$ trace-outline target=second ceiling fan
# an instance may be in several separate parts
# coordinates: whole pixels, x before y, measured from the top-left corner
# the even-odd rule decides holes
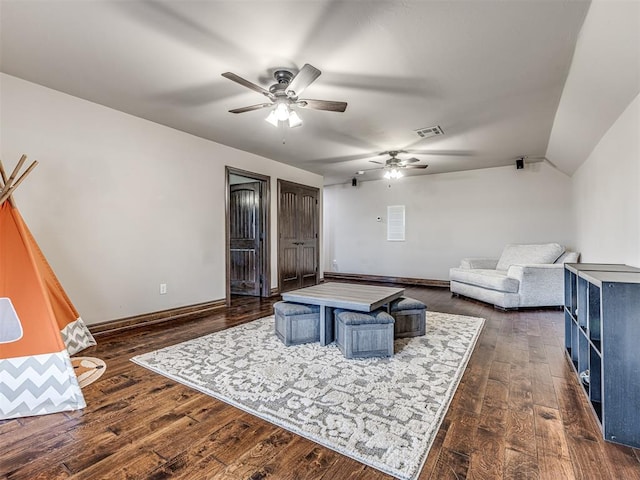
[[[268,90],[231,72],[224,72],[222,76],[242,85],[263,95],[269,99],[270,103],[261,103],[228,111],[236,114],[276,106],[265,120],[277,127],[282,122],[287,122],[290,128],[301,126],[302,121],[293,108],[296,107],[338,112],[344,112],[347,106],[346,102],[306,99],[299,98],[303,91],[321,75],[321,71],[309,64],[305,64],[296,74],[287,69],[275,69],[274,76],[276,82]]]
[[[384,162],[385,163],[374,160],[369,161],[383,166],[374,169],[385,169],[384,178],[398,178],[402,177],[402,169],[426,169],[429,165],[414,165],[421,160],[414,157],[407,159],[401,159],[396,157],[401,153],[406,153],[405,151],[399,150],[391,150],[393,151],[382,152],[381,155],[388,155],[391,157]]]

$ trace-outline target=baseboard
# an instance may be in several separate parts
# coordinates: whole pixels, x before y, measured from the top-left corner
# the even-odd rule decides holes
[[[169,321],[184,320],[188,320],[203,317],[227,305],[225,299],[215,301],[181,307],[129,317],[88,325],[90,332],[95,336],[99,336],[145,326],[153,325]]]
[[[330,272],[324,271],[324,281],[337,280],[341,280],[362,281],[378,283],[391,283],[407,285],[423,286],[445,288],[449,288],[449,281],[442,280],[424,279],[413,278],[371,275],[347,273]]]

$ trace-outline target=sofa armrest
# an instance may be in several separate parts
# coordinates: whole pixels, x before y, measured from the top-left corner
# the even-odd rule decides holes
[[[499,259],[495,258],[478,257],[476,258],[463,258],[461,261],[460,268],[471,269],[495,269],[498,263]]]
[[[543,306],[562,305],[564,300],[564,264],[533,264],[531,265],[511,265],[507,272],[507,276],[518,279],[520,283],[519,293],[521,297],[521,306],[526,306],[530,305]]]

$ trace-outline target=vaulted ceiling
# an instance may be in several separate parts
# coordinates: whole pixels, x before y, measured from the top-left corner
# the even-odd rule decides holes
[[[409,171],[413,174],[430,174],[514,164],[517,157],[528,156],[532,162],[544,156],[578,36],[590,3],[585,1],[307,1],[258,0],[204,1],[1,1],[1,70],[5,73],[245,151],[250,152],[324,175],[326,184],[348,182],[357,171],[366,170],[359,180],[379,179],[382,173],[371,160],[384,161],[381,151],[406,150],[399,156],[416,157],[430,168]],[[220,76],[228,70],[267,89],[274,81],[272,72],[280,66],[296,71],[308,62],[323,73],[302,95],[307,98],[348,102],[345,113],[300,109],[303,127],[279,130],[264,121],[268,108],[235,115],[227,110],[265,102],[264,96]],[[415,130],[440,125],[445,135],[422,139]]]

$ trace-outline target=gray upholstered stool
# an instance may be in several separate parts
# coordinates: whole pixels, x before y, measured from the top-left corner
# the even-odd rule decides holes
[[[382,309],[371,312],[358,312],[336,309],[334,314],[336,333],[336,343],[340,350],[346,358],[391,357],[394,352],[393,339],[394,318]]]
[[[402,338],[420,336],[426,335],[426,305],[420,301],[407,297],[402,297],[391,302],[390,307],[390,312],[395,320],[394,329],[394,338]]]
[[[299,304],[290,302],[281,301],[274,304],[275,322],[275,333],[282,342],[288,346],[320,341],[320,307],[316,305]]]

